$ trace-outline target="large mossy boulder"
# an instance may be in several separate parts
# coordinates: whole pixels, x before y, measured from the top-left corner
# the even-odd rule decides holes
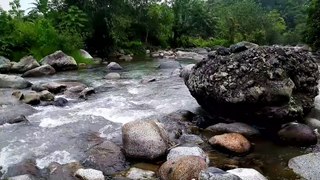
[[[210,113],[240,121],[246,121],[271,125],[300,120],[313,108],[313,101],[318,92],[317,86],[319,78],[318,67],[310,52],[298,47],[265,46],[261,47],[253,46],[240,52],[224,55],[215,54],[208,60],[199,62],[192,70],[185,82],[191,93],[202,107]]]
[[[73,57],[67,55],[61,51],[56,51],[56,52],[52,54],[45,57],[40,61],[42,65],[48,64],[52,66],[56,71],[60,71],[73,70],[77,69],[77,63]]]

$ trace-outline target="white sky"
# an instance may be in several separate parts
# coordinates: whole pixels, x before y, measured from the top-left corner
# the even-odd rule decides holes
[[[33,6],[29,3],[31,3],[35,1],[33,0],[20,0],[21,8],[23,10],[25,10],[31,7]],[[9,2],[13,0],[0,0],[0,6],[5,10],[9,10],[10,6],[9,8]]]

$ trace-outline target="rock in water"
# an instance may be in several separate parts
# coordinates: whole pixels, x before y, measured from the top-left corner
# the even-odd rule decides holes
[[[254,169],[244,168],[239,168],[235,169],[229,170],[227,172],[235,175],[239,177],[243,180],[267,180],[267,178],[265,177],[260,173]]]
[[[79,179],[88,180],[105,180],[103,173],[100,171],[92,169],[80,169],[76,171],[75,176],[81,178]]]
[[[6,58],[2,56],[0,56],[0,73],[6,73],[10,71],[12,65],[9,59]]]
[[[232,123],[228,124],[224,123],[219,123],[209,127],[205,129],[208,130],[212,132],[216,135],[227,133],[238,133],[243,135],[247,137],[254,136],[259,134],[259,131],[256,129],[244,123],[243,123],[235,122],[237,123]]]
[[[199,177],[198,179],[201,180],[242,180],[237,176],[233,174],[229,173],[228,173],[220,169],[212,167],[209,167],[209,168],[200,172]]]
[[[290,123],[286,125],[285,126],[285,127],[281,129],[278,133],[280,139],[283,143],[296,146],[306,146],[313,145],[317,143],[317,136],[315,132],[308,126],[303,124],[295,123]]]
[[[139,158],[143,159],[152,160],[160,157],[164,155],[169,147],[169,138],[167,133],[162,126],[158,121],[134,121],[126,124],[122,127],[123,141],[123,145],[126,156],[133,158]]]
[[[86,51],[82,49],[80,49],[81,56],[86,59],[93,59],[93,57]]]
[[[32,69],[26,72],[21,76],[23,77],[36,77],[47,76],[52,75],[56,73],[55,69],[51,66],[47,64],[45,65],[43,65],[39,67]]]
[[[181,68],[181,64],[177,61],[171,60],[167,61],[162,61],[158,67],[160,69],[172,69]]]
[[[0,74],[0,88],[13,88],[22,89],[30,87],[32,84],[28,81],[21,77],[12,75],[8,75]]]
[[[320,176],[320,153],[312,153],[308,154],[296,157],[291,159],[288,164],[289,168],[291,168],[294,172],[298,174],[304,178],[310,180],[318,180]]]
[[[110,70],[122,70],[123,69],[118,63],[114,62],[111,62],[107,65],[107,69]]]
[[[166,162],[160,167],[159,171],[159,175],[162,180],[185,180],[198,179],[199,173],[207,168],[207,165],[203,158],[196,156],[186,156],[178,159],[172,160]]]
[[[156,180],[155,175],[156,174],[152,171],[145,170],[133,167],[127,172],[126,177],[129,178],[131,180]]]
[[[204,159],[209,165],[209,158],[208,156],[201,148],[197,147],[177,147],[172,149],[171,149],[167,156],[167,160],[175,160],[185,156],[197,156]]]
[[[196,64],[185,83],[193,96],[204,109],[213,114],[231,118],[240,121],[250,121],[258,124],[269,125],[279,124],[296,120],[301,120],[313,107],[313,101],[318,92],[317,86],[319,78],[318,67],[314,59],[309,52],[302,49],[276,46],[270,47],[253,47],[244,51],[224,56],[217,55],[212,59],[206,61],[202,61]]]
[[[42,66],[43,65],[48,64],[52,66],[56,71],[61,71],[72,70],[77,69],[77,64],[74,58],[70,56],[67,55],[61,51],[56,51],[56,52],[43,58],[41,61]]]
[[[215,136],[209,139],[209,143],[214,146],[216,146],[222,148],[231,152],[241,154],[249,152],[250,148],[251,150],[251,145],[249,141],[243,136],[241,134],[235,133],[231,133],[227,134],[224,134]]]
[[[32,56],[27,56],[23,58],[17,63],[14,63],[12,67],[11,66],[11,71],[14,72],[19,73],[23,73],[27,71],[31,70],[40,66],[36,59]]]

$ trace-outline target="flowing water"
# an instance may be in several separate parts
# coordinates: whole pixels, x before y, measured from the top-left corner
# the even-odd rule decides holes
[[[98,133],[102,137],[116,141],[121,141],[121,124],[131,121],[145,118],[151,116],[158,116],[176,111],[181,109],[194,111],[199,107],[197,103],[191,95],[184,84],[182,79],[177,76],[172,74],[173,69],[162,70],[155,68],[162,60],[157,60],[142,58],[137,58],[139,59],[129,63],[121,63],[125,70],[120,73],[122,77],[120,80],[106,80],[102,78],[107,74],[105,67],[98,67],[90,69],[69,72],[59,73],[53,76],[44,78],[30,78],[29,80],[34,83],[38,82],[59,81],[78,81],[92,87],[103,87],[101,92],[92,96],[87,100],[74,102],[63,108],[50,106],[36,107],[37,111],[35,114],[28,116],[30,124],[20,124],[0,126],[0,165],[4,170],[11,165],[19,162],[25,159],[35,159],[38,167],[43,168],[52,162],[57,162],[61,164],[81,160],[84,156],[83,142],[80,137],[84,134],[93,132]],[[304,153],[309,150],[298,148],[277,146],[268,141],[258,140],[257,139],[254,152],[246,157],[233,157],[214,151],[210,152],[211,164],[219,167],[223,167],[231,161],[237,161],[237,165],[244,167],[253,167],[261,171],[271,179],[293,179],[297,178],[291,171],[287,169],[287,162],[290,158]],[[156,78],[156,82],[144,83],[140,81],[144,79],[151,79]],[[191,63],[186,61],[181,61],[183,65]],[[144,164],[144,168],[148,167]]]

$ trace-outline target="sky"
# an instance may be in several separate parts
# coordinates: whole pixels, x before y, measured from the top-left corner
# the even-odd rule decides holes
[[[31,7],[33,5],[29,4],[35,1],[33,0],[20,0],[21,8],[21,9],[25,10]],[[9,8],[9,2],[13,0],[0,0],[0,6],[5,10],[9,10],[10,6]]]

